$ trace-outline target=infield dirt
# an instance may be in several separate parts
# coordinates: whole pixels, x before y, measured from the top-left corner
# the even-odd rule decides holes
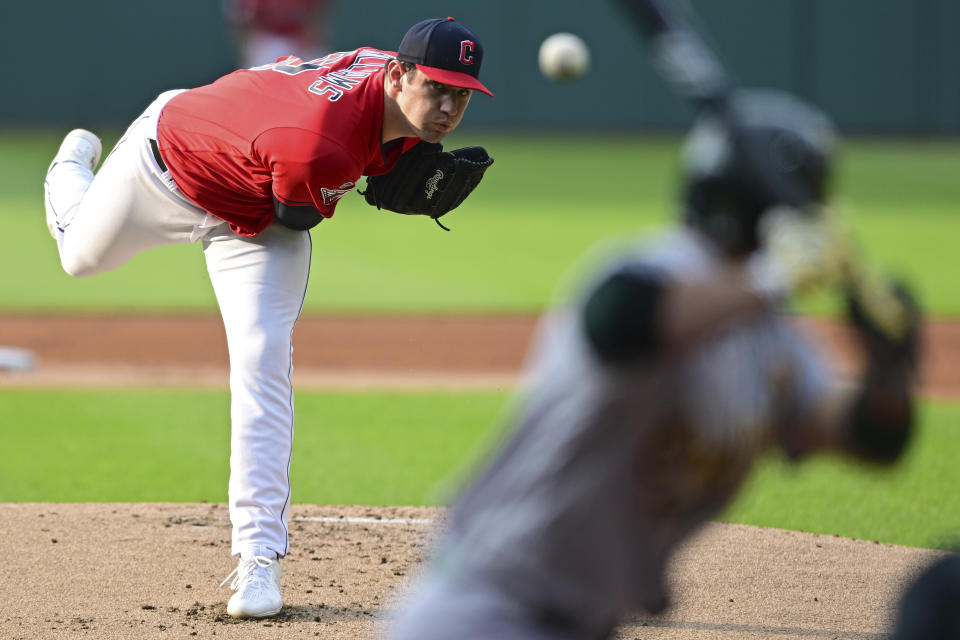
[[[292,513],[292,551],[283,563],[286,607],[279,617],[264,621],[236,621],[226,616],[227,589],[217,586],[233,567],[226,506],[218,504],[0,504],[0,533],[7,549],[0,574],[0,638],[245,638],[311,638],[352,639],[377,637],[398,605],[395,597],[419,570],[431,532],[442,522],[443,510],[434,508],[295,506]],[[618,633],[618,639],[883,639],[900,591],[916,572],[941,555],[937,552],[822,535],[713,523],[680,553],[670,573],[676,605],[663,618],[633,618]],[[295,335],[296,382],[300,388],[509,388],[516,383],[534,327],[534,317],[338,317],[303,317]],[[226,345],[219,319],[206,317],[14,317],[0,317],[0,344],[34,350],[38,366],[27,372],[0,372],[0,387],[125,385],[226,386]],[[950,322],[930,323],[926,341],[928,358],[921,378],[925,396],[958,398],[960,325]],[[852,366],[854,351],[841,327],[801,318],[805,328],[821,336],[846,367]]]
[[[294,334],[295,385],[299,388],[508,388],[517,382],[528,347],[537,327],[535,315],[445,316],[361,316],[335,315],[301,317]],[[218,316],[17,316],[0,316],[0,344],[34,351],[37,367],[26,372],[0,372],[0,387],[134,385],[227,386],[227,342]],[[937,398],[960,398],[960,321],[931,321],[926,325],[924,366],[920,376],[923,395]],[[833,322],[801,317],[796,322],[836,355],[841,368],[852,367],[857,355],[845,327]]]

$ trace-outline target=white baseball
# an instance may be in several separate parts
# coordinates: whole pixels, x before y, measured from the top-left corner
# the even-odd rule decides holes
[[[556,81],[569,81],[580,77],[588,70],[590,62],[590,54],[587,46],[583,39],[572,33],[560,32],[547,37],[542,43],[539,50],[538,61],[541,72],[549,79]]]

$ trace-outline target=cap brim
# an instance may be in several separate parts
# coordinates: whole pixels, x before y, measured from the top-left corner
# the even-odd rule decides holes
[[[480,91],[492,97],[494,94],[483,85],[479,80],[468,74],[419,64],[416,64],[417,69],[424,73],[427,77],[436,82],[456,87]]]

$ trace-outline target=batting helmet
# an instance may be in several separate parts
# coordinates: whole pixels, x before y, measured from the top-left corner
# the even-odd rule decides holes
[[[698,118],[688,136],[683,151],[684,176],[685,220],[702,231],[727,253],[734,255],[749,253],[758,247],[758,223],[763,212],[776,205],[788,205],[802,209],[825,201],[830,160],[834,145],[834,130],[829,118],[819,110],[784,92],[754,89],[737,91],[730,99],[731,118],[723,121],[714,114],[705,113]]]

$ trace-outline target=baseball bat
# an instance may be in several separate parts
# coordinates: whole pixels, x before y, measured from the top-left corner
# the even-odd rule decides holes
[[[699,33],[690,19],[671,9],[664,0],[618,0],[620,4],[633,19],[648,42],[650,50],[660,74],[680,96],[693,102],[699,107],[720,111],[725,109],[732,82],[729,74],[720,59]]]
[[[773,201],[800,208],[811,199],[804,186],[771,169],[762,152],[750,137],[743,134],[738,115],[730,97],[735,88],[735,83],[725,65],[694,24],[691,15],[679,12],[676,0],[617,0],[618,4],[631,16],[647,42],[657,71],[679,96],[692,103],[698,110],[712,113],[729,130],[732,149],[742,160],[744,168]]]

